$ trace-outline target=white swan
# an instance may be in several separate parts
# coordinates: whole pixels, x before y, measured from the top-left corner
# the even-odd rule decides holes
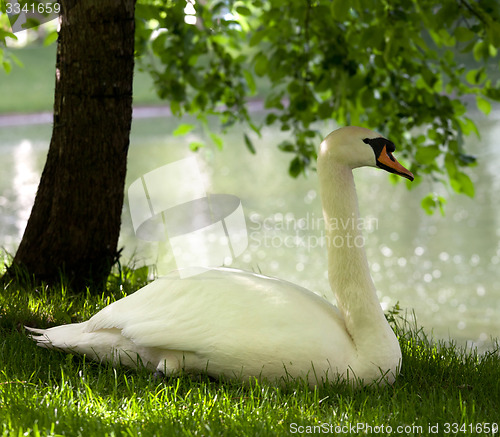
[[[108,306],[85,322],[44,329],[28,328],[39,346],[87,355],[92,359],[137,366],[139,362],[153,370],[174,374],[183,369],[187,372],[206,372],[210,375],[241,378],[257,377],[275,380],[288,376],[306,378],[311,386],[323,380],[347,379],[355,383],[391,383],[398,373],[401,357],[398,341],[386,320],[377,298],[356,221],[359,216],[352,169],[361,166],[378,167],[413,180],[412,173],[399,164],[392,155],[394,144],[378,134],[365,128],[345,127],[332,132],[321,144],[317,160],[326,229],[329,281],[338,301],[339,309],[312,292],[286,281],[238,270],[223,268],[209,270],[203,274],[182,279],[175,273],[158,279],[136,292]],[[334,225],[341,220],[353,224],[346,227]]]

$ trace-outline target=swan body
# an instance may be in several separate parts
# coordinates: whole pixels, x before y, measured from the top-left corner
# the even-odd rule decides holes
[[[312,386],[322,381],[344,379],[356,384],[391,383],[398,373],[401,357],[398,341],[386,320],[377,298],[362,245],[337,244],[349,231],[352,242],[360,232],[355,224],[347,229],[328,225],[334,220],[359,217],[352,169],[364,165],[382,168],[413,180],[413,175],[398,163],[392,155],[394,145],[377,133],[364,128],[346,127],[333,132],[324,140],[319,151],[318,164],[326,230],[329,282],[337,298],[338,308],[309,290],[282,280],[244,271],[226,268],[211,269],[196,276],[183,275],[182,280],[176,271],[158,279],[134,293],[108,306],[83,323],[58,326],[47,329],[28,328],[39,346],[86,355],[92,359],[131,366],[143,365],[152,370],[175,375],[181,370],[191,373],[205,372],[211,375],[242,379],[254,377],[275,381],[280,379],[303,377]]]

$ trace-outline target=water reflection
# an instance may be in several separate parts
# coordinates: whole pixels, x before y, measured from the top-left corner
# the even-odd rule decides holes
[[[14,175],[12,182],[13,198],[16,202],[17,217],[15,221],[15,225],[18,231],[18,237],[22,236],[22,234],[29,218],[30,211],[35,197],[40,175],[36,166],[36,162],[34,158],[33,147],[31,141],[27,140],[22,140],[15,148],[13,153],[14,165]]]
[[[481,122],[482,139],[469,138],[468,149],[479,157],[479,165],[468,172],[476,183],[476,197],[471,199],[449,193],[442,187],[426,183],[409,192],[403,182],[393,186],[385,173],[372,168],[354,172],[362,218],[377,225],[363,229],[366,240],[366,251],[382,305],[387,309],[399,301],[402,307],[415,311],[419,324],[439,338],[452,338],[463,344],[467,341],[484,348],[490,345],[490,337],[500,337],[500,277],[497,270],[500,259],[500,145],[495,141],[500,135],[499,113]],[[203,183],[209,193],[229,193],[241,198],[245,212],[250,239],[248,248],[232,265],[280,277],[300,284],[332,299],[326,272],[326,249],[319,243],[323,231],[312,218],[322,218],[316,173],[312,172],[308,178],[290,179],[287,174],[289,158],[273,146],[280,141],[281,132],[266,131],[262,139],[252,138],[257,149],[256,156],[248,154],[239,132],[228,135],[223,153],[210,146],[200,150],[197,157],[204,177]],[[24,128],[16,132],[0,133],[0,152],[3,170],[0,179],[0,245],[12,251],[19,242],[34,196],[37,182],[43,166],[50,133],[48,126],[44,132],[34,128]],[[191,132],[188,139],[169,136],[178,122],[174,119],[134,120],[129,159],[127,186],[143,174],[165,164],[191,155],[187,146],[190,142],[207,140],[202,132]],[[158,245],[142,242],[135,237],[126,199],[120,243],[127,258],[132,259],[139,265],[159,251]],[[420,207],[420,199],[429,191],[436,191],[448,199],[445,218],[439,215],[427,216]],[[322,128],[326,134],[331,126]],[[171,268],[176,267],[172,256]]]
[[[8,147],[3,146],[0,150],[3,170],[0,179],[0,208],[1,214],[0,224],[1,246],[11,251],[18,244],[24,231],[34,200],[41,172],[40,164],[37,158],[36,147],[31,139],[25,138],[15,142]]]

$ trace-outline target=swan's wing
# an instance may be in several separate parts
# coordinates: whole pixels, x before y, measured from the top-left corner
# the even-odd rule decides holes
[[[203,354],[222,347],[237,347],[237,342],[253,342],[258,348],[261,341],[269,346],[271,335],[276,343],[293,341],[293,334],[305,336],[304,330],[310,330],[311,338],[318,337],[318,322],[326,320],[331,324],[337,325],[339,329],[343,328],[343,320],[335,307],[320,297],[296,285],[276,279],[232,269],[215,269],[200,275],[181,279],[174,275],[160,278],[133,294],[105,308],[89,320],[86,329],[90,333],[103,329],[119,328],[123,336],[140,346],[194,352]]]

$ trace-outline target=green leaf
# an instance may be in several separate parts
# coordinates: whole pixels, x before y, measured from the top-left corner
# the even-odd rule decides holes
[[[223,141],[221,137],[216,134],[211,132],[209,135],[212,140],[217,147],[218,149],[222,150],[223,146]]]
[[[252,154],[256,154],[256,150],[252,142],[246,133],[244,135],[244,140],[247,148]]]
[[[462,193],[472,198],[475,194],[474,185],[471,180],[469,176],[463,172],[457,171],[454,176],[454,178],[451,178],[450,181],[452,188],[458,193]]]
[[[443,216],[445,215],[444,206],[446,204],[446,200],[444,197],[440,196],[437,197],[438,204],[440,211],[441,215]]]
[[[174,100],[171,100],[170,103],[170,108],[173,114],[178,116],[181,115],[182,108],[179,102]]]
[[[201,142],[194,141],[189,144],[189,147],[191,151],[195,152],[204,147],[205,147],[205,144]]]
[[[476,34],[466,27],[458,27],[455,31],[455,36],[458,42],[466,42],[470,40],[475,37]]]
[[[437,146],[428,146],[426,147],[419,147],[416,152],[415,155],[415,159],[419,162],[423,164],[429,164],[435,161],[435,160],[441,153],[441,152]]]
[[[295,152],[296,150],[295,145],[289,141],[284,141],[278,145],[278,148],[281,150],[285,152]]]
[[[464,115],[467,111],[467,109],[465,105],[459,100],[456,99],[451,102],[455,115],[460,116]]]
[[[446,46],[450,47],[455,46],[456,42],[456,41],[455,37],[454,37],[448,33],[448,31],[444,29],[440,29],[438,32],[438,38],[441,43]]]
[[[421,206],[427,214],[432,215],[435,211],[438,206],[439,209],[442,216],[445,216],[444,210],[444,206],[446,203],[446,199],[441,196],[439,196],[435,193],[430,193],[424,197],[421,202]]]
[[[148,21],[153,19],[157,20],[159,12],[156,6],[143,4],[141,2],[137,2],[137,4],[135,8],[135,14],[137,18],[140,18],[145,20]]]
[[[496,47],[500,47],[500,22],[491,20],[488,27],[487,32],[493,46]]]
[[[54,31],[48,33],[43,42],[44,46],[48,46],[52,44],[57,40],[58,36],[58,32],[54,30]]]
[[[301,160],[299,156],[297,156],[290,162],[289,169],[289,174],[294,178],[298,177],[303,170],[304,168],[304,164],[302,160]]]
[[[496,101],[500,101],[500,87],[496,88],[488,88],[484,90],[484,94],[489,98]]]
[[[460,183],[462,188],[462,192],[471,198],[474,197],[475,193],[474,185],[472,181],[468,175],[462,172],[458,173]]]
[[[468,135],[473,132],[474,132],[479,139],[480,135],[480,134],[478,129],[475,123],[470,119],[466,117],[462,118],[459,118],[458,120],[463,133],[466,135]]]
[[[161,57],[165,50],[166,43],[168,35],[166,32],[162,32],[164,33],[161,33],[155,38],[151,44],[152,49],[154,53]]]
[[[473,52],[474,57],[477,62],[488,59],[489,55],[489,50],[488,43],[484,41],[479,41],[474,45]]]
[[[478,109],[486,115],[488,115],[491,111],[491,106],[490,102],[482,98],[481,96],[477,95],[476,98],[476,102]]]
[[[362,35],[361,34],[362,41],[369,41],[370,46],[378,50],[383,51],[385,43],[386,43],[384,33],[378,26],[368,26],[364,31]],[[345,3],[349,3],[347,0]]]
[[[441,78],[440,76],[436,81],[433,86],[433,90],[437,93],[441,93],[443,88],[443,82]]]
[[[2,63],[3,68],[6,73],[8,74],[10,73],[12,68],[11,64],[8,60],[4,60]]]
[[[255,56],[254,61],[254,65],[255,73],[259,76],[263,76],[267,73],[268,63],[268,58],[262,51]]]
[[[244,70],[243,73],[244,76],[249,90],[252,95],[256,93],[257,87],[253,76],[251,72],[247,70]]]
[[[173,135],[176,136],[181,136],[185,135],[191,131],[195,128],[195,125],[189,124],[181,124],[174,130]]]
[[[257,45],[266,37],[267,33],[265,28],[261,28],[263,29],[257,29],[252,35],[249,42],[250,47],[253,47]]]
[[[12,33],[2,29],[1,24],[2,24],[0,20],[0,43],[1,41],[4,45],[5,47],[5,42],[6,38],[10,38],[17,41],[18,38]]]
[[[447,172],[450,179],[454,179],[457,172],[456,160],[454,155],[452,153],[448,153],[445,158],[445,167]]]
[[[270,125],[274,123],[278,118],[278,116],[274,113],[269,113],[266,117],[265,121],[266,125]]]
[[[231,40],[230,40],[229,36],[222,34],[217,34],[210,37],[213,42],[223,46],[229,44]]]
[[[351,2],[348,0],[334,0],[331,4],[331,11],[334,19],[341,22],[345,21],[349,16],[349,11],[351,6]]]
[[[238,14],[242,16],[249,16],[252,14],[249,8],[245,6],[239,5],[241,6],[237,6],[235,9]]]
[[[487,77],[485,70],[485,67],[474,70],[470,70],[466,75],[466,79],[469,83],[473,85],[477,85],[483,82]]]
[[[433,193],[429,193],[428,195],[423,198],[421,202],[421,206],[427,214],[431,215],[434,213],[436,205],[434,198],[435,197]]]

